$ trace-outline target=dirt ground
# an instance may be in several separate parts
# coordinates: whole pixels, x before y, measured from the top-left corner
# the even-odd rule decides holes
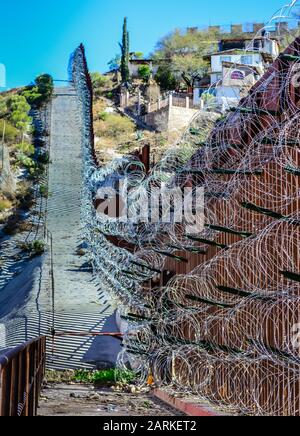
[[[38,412],[38,416],[138,416],[182,416],[182,414],[154,397],[153,395],[145,393],[136,394],[115,392],[110,388],[95,388],[91,385],[71,385],[59,383],[61,384],[49,384],[43,389]]]

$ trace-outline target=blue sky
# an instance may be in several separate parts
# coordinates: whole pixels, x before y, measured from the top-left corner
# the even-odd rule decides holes
[[[132,51],[141,51],[147,54],[153,49],[158,39],[177,27],[198,26],[213,24],[225,24],[268,20],[273,13],[291,0],[252,0],[247,2],[238,0],[151,0],[147,1],[127,0],[52,0],[46,3],[39,0],[3,0],[0,9],[1,18],[0,35],[0,62],[6,66],[7,74],[7,87],[13,87],[30,83],[35,76],[44,72],[49,72],[57,79],[65,79],[69,54],[82,41],[86,46],[89,65],[91,71],[105,71],[109,60],[119,51],[118,43],[121,38],[121,32],[123,17],[128,16]]]

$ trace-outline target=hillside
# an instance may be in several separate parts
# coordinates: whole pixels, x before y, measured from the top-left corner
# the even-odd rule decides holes
[[[40,133],[37,122],[38,115],[52,94],[53,85],[52,78],[46,74],[37,78],[34,84],[27,87],[11,90],[0,94],[0,132],[1,136],[0,151],[0,224],[4,225],[3,231],[8,232],[17,231],[19,219],[22,210],[29,208],[34,200],[34,187],[45,172],[45,166],[48,161],[47,153],[43,149],[43,145],[39,140]],[[40,188],[43,192],[46,196],[46,189]]]

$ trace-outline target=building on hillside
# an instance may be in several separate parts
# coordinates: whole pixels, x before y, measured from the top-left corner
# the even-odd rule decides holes
[[[249,51],[253,50],[270,55],[269,60],[270,63],[274,61],[279,54],[280,50],[278,39],[274,37],[270,37],[269,35],[265,34],[265,36],[261,36],[253,38],[248,37],[234,38],[228,38],[220,40],[219,44],[219,52],[237,49]]]
[[[205,27],[197,27],[187,28],[187,32],[192,34],[206,30],[216,33],[227,38],[231,36],[234,37],[247,37],[251,39],[255,38],[258,36],[264,36],[267,32],[270,37],[274,38],[278,38],[279,41],[282,41],[288,33],[295,31],[300,27],[300,23],[295,20],[294,23],[283,21],[268,23],[258,22],[238,24],[233,24],[225,26],[216,25]]]
[[[165,61],[164,60],[144,59],[133,59],[129,60],[129,67],[130,77],[134,79],[139,77],[139,71],[140,67],[145,66],[149,66],[153,75],[155,75],[158,71],[160,64]]]
[[[194,104],[199,104],[204,94],[209,94],[215,97],[214,104],[223,111],[232,106],[236,106],[241,99],[264,73],[269,66],[279,56],[279,44],[276,38],[262,37],[258,37],[254,39],[245,38],[220,40],[219,45],[219,51],[206,56],[204,59],[210,62],[210,69],[209,73],[210,77],[209,85],[205,87],[197,85],[194,89]]]

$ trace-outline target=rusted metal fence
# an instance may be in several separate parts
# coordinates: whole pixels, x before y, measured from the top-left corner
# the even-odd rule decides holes
[[[40,392],[45,371],[46,355],[46,337],[40,337],[9,351],[4,355],[0,357],[0,416],[36,416]]]

